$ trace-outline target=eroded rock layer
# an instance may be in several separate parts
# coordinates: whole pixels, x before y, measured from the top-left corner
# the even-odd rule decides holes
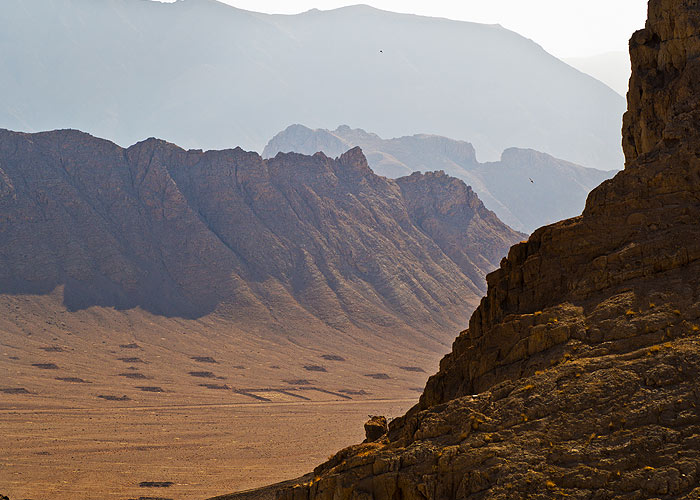
[[[700,123],[697,115],[700,96],[700,5],[696,0],[650,0],[647,27],[633,35],[630,45],[633,71],[623,134],[627,162],[625,170],[592,192],[582,216],[536,230],[527,242],[514,246],[498,270],[488,276],[488,292],[436,374],[430,379],[418,405],[391,424],[384,441],[345,449],[317,469],[313,481],[280,492],[284,500],[328,499],[569,498],[585,499],[700,498],[700,394],[697,383],[700,367]]]

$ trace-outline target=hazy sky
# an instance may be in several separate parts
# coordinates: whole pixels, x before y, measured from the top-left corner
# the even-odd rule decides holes
[[[610,51],[627,50],[627,41],[634,30],[644,27],[647,0],[354,0],[219,0],[243,9],[272,13],[298,13],[314,8],[326,10],[352,4],[363,3],[387,10],[493,24],[497,23],[532,39],[554,55],[562,58],[592,55]]]

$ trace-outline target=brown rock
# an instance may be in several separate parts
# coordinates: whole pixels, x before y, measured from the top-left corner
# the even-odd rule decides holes
[[[388,429],[387,421],[386,417],[382,416],[370,416],[370,418],[364,425],[365,432],[366,438],[365,442],[373,442],[378,441],[381,437],[385,435]]]

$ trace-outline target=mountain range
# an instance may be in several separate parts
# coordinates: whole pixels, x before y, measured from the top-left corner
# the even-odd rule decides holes
[[[269,138],[292,122],[328,128],[344,122],[391,138],[423,132],[473,141],[483,161],[495,160],[508,147],[532,148],[579,164],[604,169],[621,168],[623,159],[618,137],[625,101],[607,86],[556,59],[532,41],[502,27],[387,12],[361,5],[326,11],[313,10],[299,15],[270,15],[240,10],[214,0],[182,0],[172,3],[138,0],[4,0],[0,20],[0,93],[0,127],[31,132],[67,128],[79,129],[126,146],[153,135],[189,148],[220,149],[235,145],[260,152]]]
[[[127,309],[138,307],[159,315],[194,318],[228,308],[239,323],[261,325],[269,321],[289,328],[297,322],[342,328],[422,328],[433,332],[456,325],[483,292],[485,274],[496,266],[506,248],[523,237],[500,221],[463,182],[441,173],[414,174],[391,181],[372,172],[358,147],[333,160],[321,153],[310,156],[283,154],[269,160],[241,149],[205,152],[184,149],[152,138],[127,149],[80,132],[67,130],[36,134],[0,131],[0,293],[46,294],[63,285],[65,305],[72,311],[99,305]]]
[[[312,130],[302,125],[292,125],[271,139],[263,151],[263,157],[270,157],[280,152],[295,152],[310,154],[320,151],[332,156],[339,155],[353,147],[362,147],[372,169],[379,174],[392,178],[403,176],[415,171],[444,170],[447,174],[459,178],[472,187],[487,207],[495,212],[501,220],[517,230],[529,233],[538,227],[579,214],[583,208],[589,192],[604,180],[613,176],[616,172],[587,168],[529,149],[509,148],[502,153],[500,161],[480,164],[474,147],[469,143],[438,136],[422,134],[386,140],[375,134],[343,125],[332,131],[321,129]]]

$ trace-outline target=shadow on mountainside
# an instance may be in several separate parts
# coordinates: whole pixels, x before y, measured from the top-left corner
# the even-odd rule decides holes
[[[186,150],[153,138],[126,149],[77,131],[64,130],[34,134],[0,131],[0,294],[47,294],[62,286],[65,306],[74,311],[97,305],[125,309],[139,307],[158,315],[198,318],[225,306],[236,315],[257,321],[314,320],[339,329],[358,324],[388,326],[418,324],[451,327],[463,320],[485,289],[484,274],[495,268],[508,247],[524,237],[501,222],[463,182],[440,173],[418,174],[394,181],[375,175],[358,147],[333,160],[323,155],[281,154],[269,161],[239,148],[221,151]]]

